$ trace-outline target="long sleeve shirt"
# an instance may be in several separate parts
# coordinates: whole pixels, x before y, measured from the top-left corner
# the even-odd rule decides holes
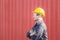
[[[34,25],[35,26],[29,31],[27,33],[27,37],[31,39],[32,40],[48,40],[47,29],[47,28],[43,20],[42,20],[38,22]],[[35,34],[31,36],[31,34],[34,33],[35,31],[36,33]],[[33,32],[31,33],[30,31],[31,31]]]

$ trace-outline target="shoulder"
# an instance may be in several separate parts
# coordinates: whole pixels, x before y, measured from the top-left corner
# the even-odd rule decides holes
[[[46,30],[47,30],[47,27],[45,23],[44,22],[41,24],[43,29]]]

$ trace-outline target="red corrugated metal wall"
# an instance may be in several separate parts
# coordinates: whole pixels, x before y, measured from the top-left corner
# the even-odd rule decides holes
[[[46,12],[46,17],[44,18],[45,22],[47,25],[48,30],[48,34],[49,40],[60,40],[60,0],[0,0],[0,40],[29,40],[26,36],[26,32],[33,27],[34,23],[34,21],[32,17],[33,15],[32,14],[32,10],[38,7],[42,7]]]

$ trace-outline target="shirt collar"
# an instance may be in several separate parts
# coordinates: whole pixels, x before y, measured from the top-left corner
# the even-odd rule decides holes
[[[38,19],[40,20],[36,22],[37,25],[41,25],[43,23],[43,19],[41,18]]]

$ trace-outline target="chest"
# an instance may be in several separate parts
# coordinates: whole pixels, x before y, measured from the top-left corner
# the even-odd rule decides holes
[[[35,25],[33,29],[35,31],[36,31],[37,34],[38,32],[42,26],[41,24],[39,25]]]

